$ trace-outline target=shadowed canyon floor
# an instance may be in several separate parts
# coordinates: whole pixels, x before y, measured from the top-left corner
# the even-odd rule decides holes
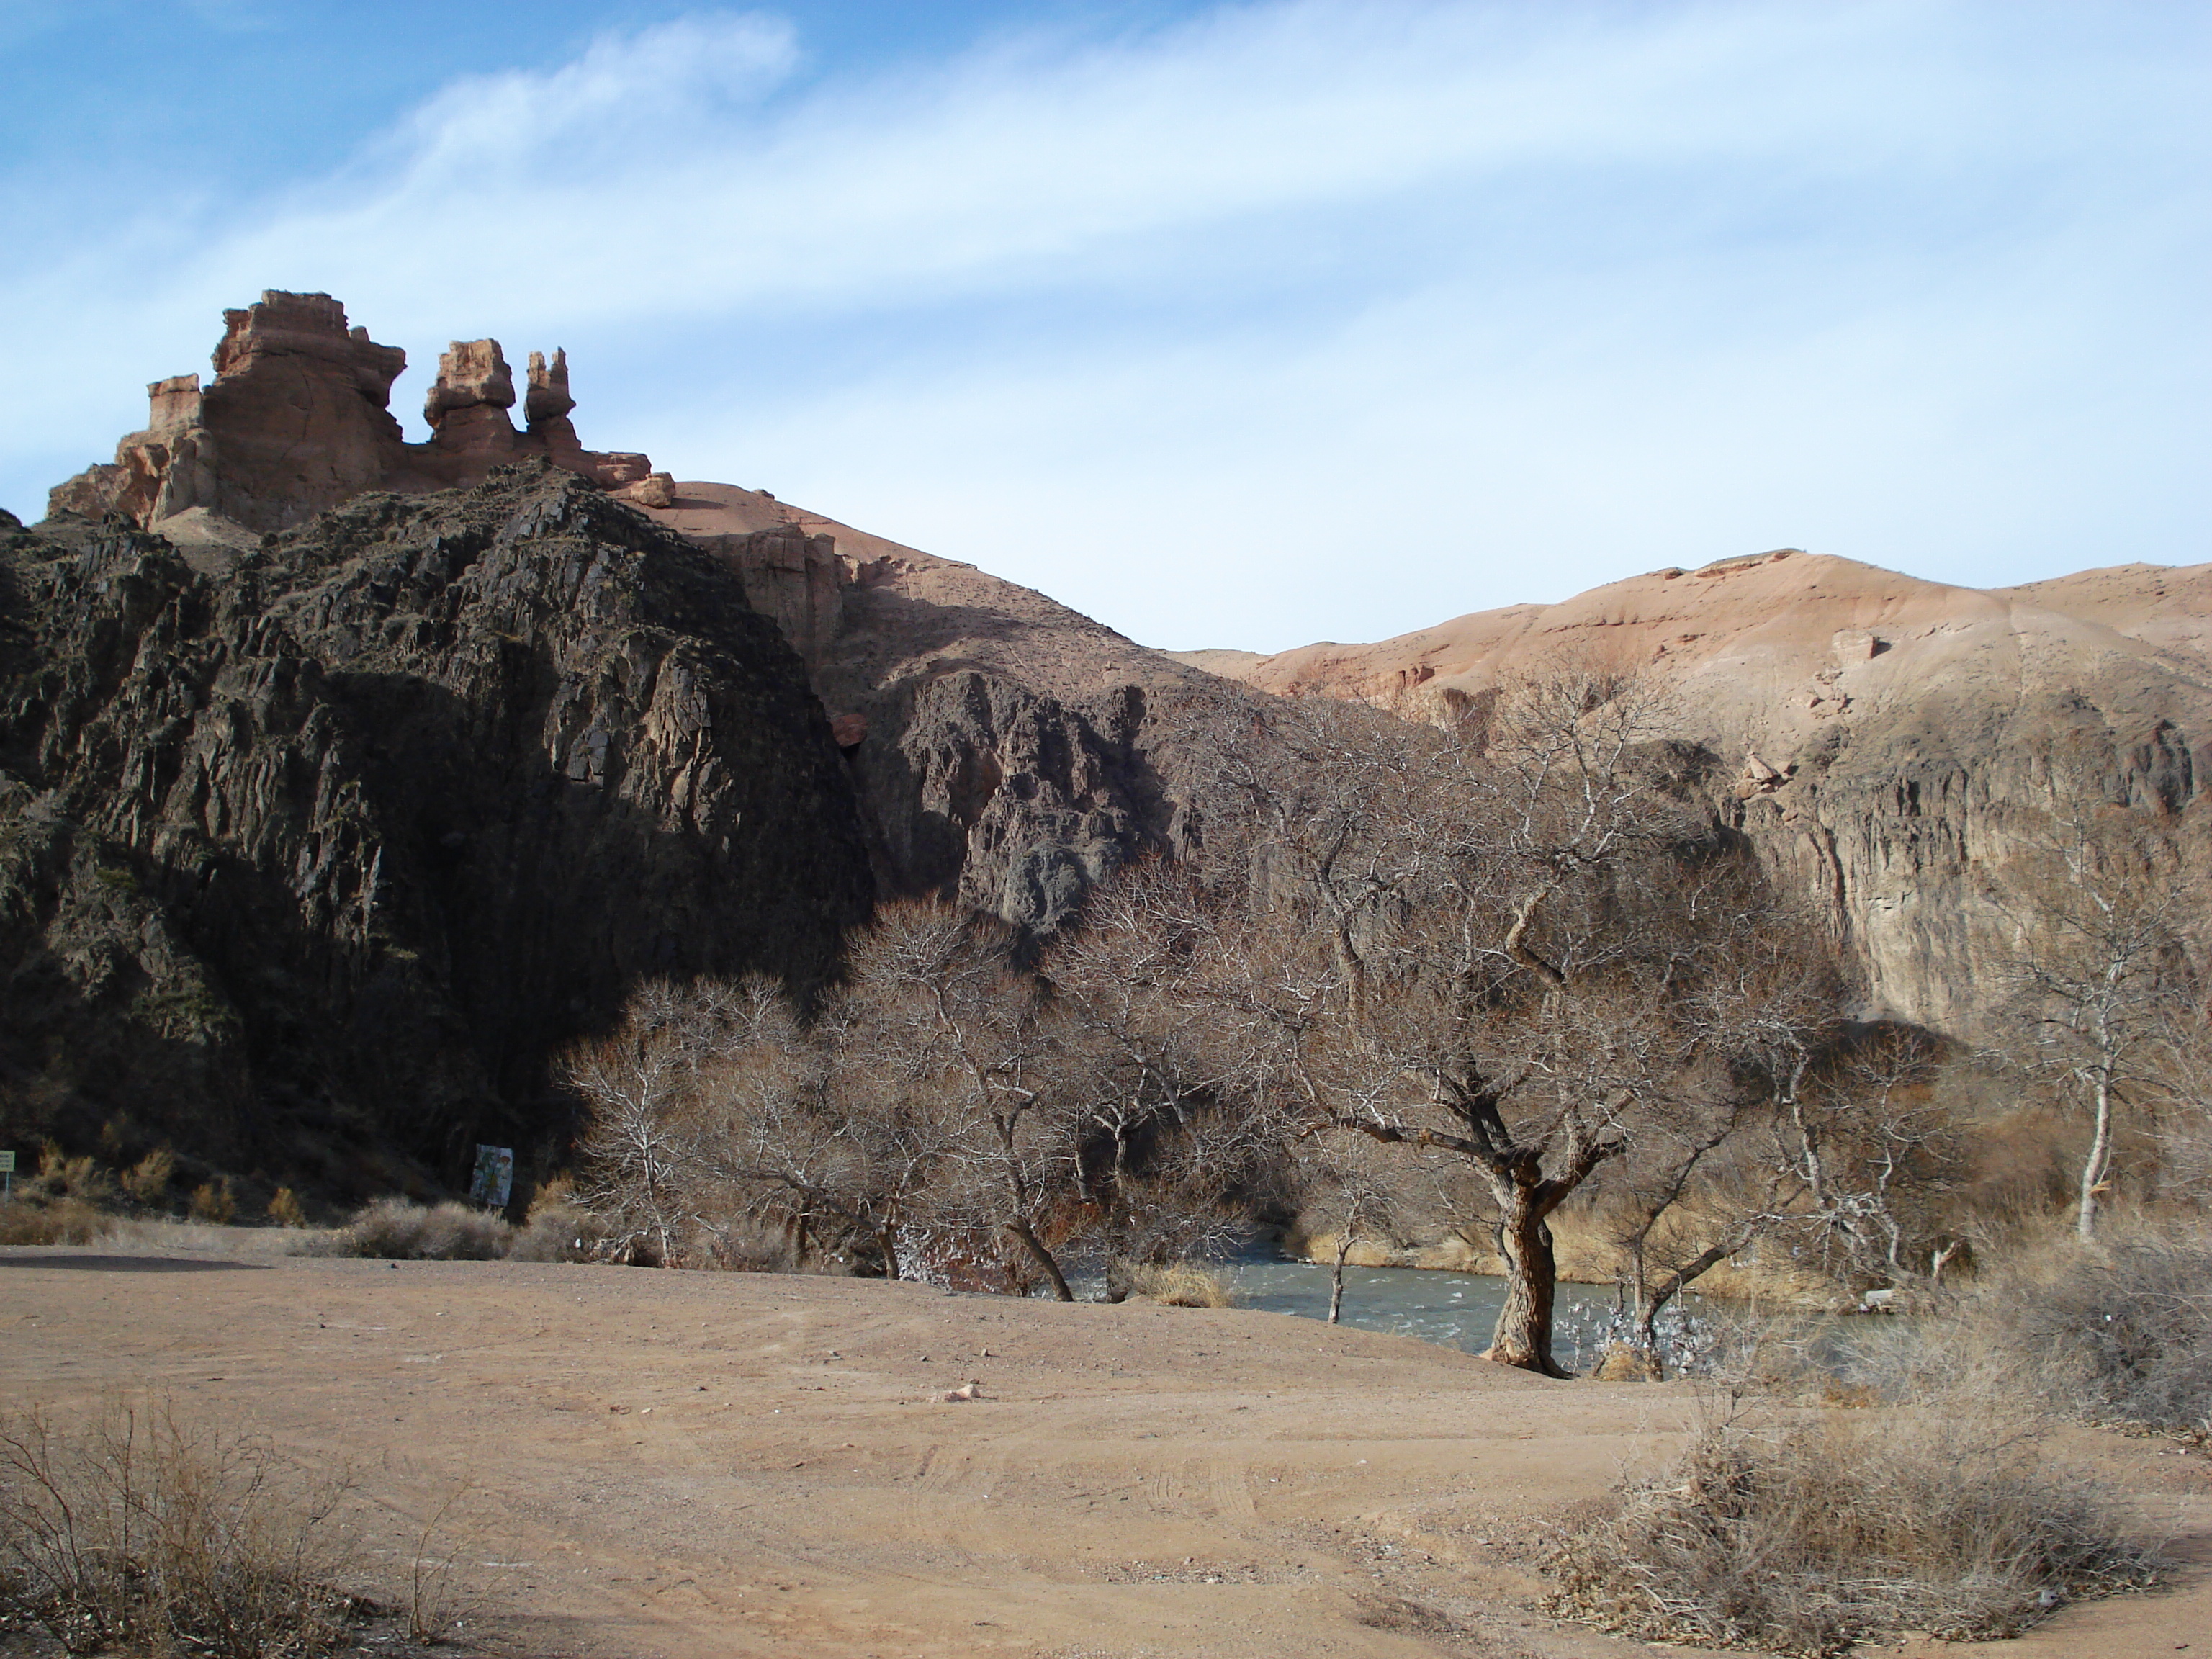
[[[1644,1650],[1530,1612],[1529,1547],[1545,1520],[1662,1451],[1698,1405],[1690,1389],[1543,1382],[1443,1348],[1265,1313],[1016,1302],[879,1282],[498,1263],[401,1263],[194,1254],[144,1243],[0,1253],[0,1395],[73,1413],[117,1388],[166,1390],[191,1417],[262,1431],[307,1466],[357,1471],[366,1556],[391,1587],[416,1555],[446,1561],[472,1638],[495,1650],[589,1659],[787,1652],[829,1656],[1604,1656]],[[2189,1571],[2173,1591],[2067,1611],[2021,1642],[1903,1651],[2122,1658],[2171,1653],[2212,1628],[2212,1488],[2201,1456],[2100,1435],[2085,1450],[2170,1518]],[[949,1405],[942,1395],[974,1378],[985,1398]],[[426,1547],[422,1522],[452,1500]]]

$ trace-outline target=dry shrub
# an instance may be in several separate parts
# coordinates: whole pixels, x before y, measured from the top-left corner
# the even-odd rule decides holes
[[[317,1253],[394,1260],[490,1261],[506,1256],[516,1231],[499,1216],[450,1201],[428,1208],[397,1196],[374,1200],[358,1212],[349,1224],[321,1244]]]
[[[123,1175],[122,1180],[125,1189],[137,1202],[149,1206],[159,1203],[164,1196],[174,1172],[176,1160],[173,1152],[166,1146],[148,1153]]]
[[[1167,1306],[1227,1309],[1234,1304],[1226,1275],[1183,1261],[1162,1265],[1132,1263],[1125,1268],[1127,1294]]]
[[[593,1261],[602,1257],[611,1238],[611,1230],[599,1216],[574,1202],[574,1182],[567,1176],[556,1176],[542,1185],[530,1204],[524,1225],[515,1233],[507,1255],[510,1260],[535,1262]]]
[[[293,1189],[289,1187],[280,1187],[267,1206],[267,1213],[280,1226],[292,1229],[303,1228],[307,1225],[307,1218],[304,1207]]]
[[[2026,1273],[1976,1297],[1965,1314],[1967,1326],[2025,1386],[2053,1408],[2086,1421],[2212,1435],[2212,1236],[2185,1237],[2143,1233],[2114,1238],[2089,1249],[2069,1246]]]
[[[300,1496],[287,1491],[283,1468],[265,1443],[198,1431],[182,1425],[167,1406],[113,1404],[84,1432],[64,1433],[36,1411],[0,1422],[0,1594],[14,1609],[41,1624],[71,1655],[112,1650],[207,1653],[234,1659],[324,1652],[342,1644],[357,1605],[330,1586],[346,1568],[344,1540],[331,1517],[346,1492],[342,1482]]]
[[[1711,1421],[1661,1477],[1625,1486],[1611,1510],[1565,1533],[1545,1566],[1557,1585],[1551,1610],[1638,1639],[1755,1647],[1785,1655],[1832,1655],[1861,1640],[1920,1631],[1956,1640],[2011,1636],[2064,1603],[2144,1586],[2154,1577],[2155,1558],[2134,1538],[2128,1520],[2098,1488],[2049,1461],[2033,1437],[1941,1414],[1844,1413],[1804,1424]]]
[[[112,1231],[115,1219],[84,1200],[64,1198],[41,1203],[21,1199],[0,1202],[0,1245],[84,1245]]]
[[[1949,1401],[1959,1411],[2028,1401],[2051,1413],[2084,1422],[2202,1437],[2212,1436],[2212,1236],[2142,1231],[2084,1246],[2070,1236],[2050,1241],[1984,1278],[1971,1293],[1940,1304],[1924,1318],[1856,1329],[1850,1341],[1846,1375],[1893,1401]]]
[[[49,1139],[41,1148],[38,1172],[23,1184],[33,1195],[77,1200],[95,1204],[112,1195],[113,1182],[90,1154],[70,1158],[57,1143]]]
[[[216,1225],[228,1225],[236,1213],[236,1200],[227,1176],[214,1182],[204,1183],[193,1189],[189,1209],[193,1218]]]

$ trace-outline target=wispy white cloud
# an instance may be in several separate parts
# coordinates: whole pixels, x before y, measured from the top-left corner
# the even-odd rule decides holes
[[[2185,273],[2202,260],[2205,27],[2180,9],[1985,3],[1550,5],[1300,0],[1223,8],[1178,26],[1116,38],[1032,32],[942,62],[866,76],[807,59],[804,36],[772,15],[713,13],[602,39],[561,68],[457,80],[369,145],[344,173],[256,202],[177,206],[81,239],[1,282],[10,362],[54,397],[0,416],[0,447],[41,464],[111,441],[131,388],[204,350],[217,309],[266,286],[327,289],[422,362],[453,334],[572,348],[587,436],[795,498],[1047,588],[1147,639],[1271,646],[1389,631],[1481,605],[1555,594],[1641,567],[1791,541],[1966,580],[2016,580],[2194,533],[2186,446],[2202,442],[2204,338]],[[5,469],[5,500],[25,509],[33,479]]]

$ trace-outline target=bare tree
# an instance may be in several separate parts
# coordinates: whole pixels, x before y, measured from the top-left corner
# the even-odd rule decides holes
[[[1301,1222],[1312,1234],[1330,1238],[1332,1260],[1328,1323],[1339,1323],[1343,1305],[1345,1270],[1352,1254],[1364,1243],[1394,1242],[1407,1196],[1403,1171],[1373,1143],[1360,1136],[1322,1135],[1300,1158],[1296,1193]]]
[[[1935,1286],[1970,1242],[1966,1233],[1948,1225],[1940,1203],[1964,1178],[1965,1149],[1960,1127],[1935,1088],[1941,1073],[1938,1044],[1924,1032],[1890,1025],[1839,1033],[1830,1049],[1779,1098],[1771,1122],[1772,1167],[1778,1177],[1773,1206],[1764,1218],[1771,1230],[1808,1242],[1827,1270],[1856,1283]]]
[[[1253,1198],[1273,1182],[1281,1138],[1257,1083],[1263,1069],[1260,1040],[1247,1023],[1222,1020],[1207,988],[1214,977],[1224,906],[1184,869],[1148,861],[1130,866],[1094,890],[1079,921],[1047,949],[1039,967],[1053,997],[1060,1087],[1076,1121],[1078,1191],[1114,1260],[1158,1264],[1205,1252],[1243,1227]]]
[[[1677,902],[1698,860],[1720,856],[1705,822],[1678,790],[1655,698],[1633,678],[1570,664],[1516,688],[1451,732],[1383,726],[1365,711],[1308,706],[1285,710],[1234,776],[1243,788],[1258,898],[1231,1002],[1273,1029],[1283,1088],[1315,1121],[1413,1153],[1459,1158],[1483,1178],[1509,1288],[1488,1356],[1499,1363],[1564,1376],[1551,1348],[1557,1265],[1548,1220],[1565,1199],[1671,1109],[1670,1095],[1697,1048],[1689,1000],[1702,975],[1695,934],[1655,923]],[[1281,941],[1310,939],[1303,954]]]
[[[1042,982],[1016,968],[1016,936],[1002,922],[911,900],[885,906],[849,951],[851,979],[866,991],[883,1054],[893,1055],[903,1096],[932,1102],[931,1114],[948,1132],[933,1176],[910,1212],[942,1237],[1012,1243],[1018,1255],[1004,1261],[1018,1276],[1033,1268],[1063,1302],[1074,1297],[1048,1237],[1060,1223],[1077,1223],[1080,1114],[1055,1064],[1057,1033]]]
[[[2010,924],[2014,957],[2006,1015],[2017,1055],[2087,1108],[2091,1133],[2078,1180],[2075,1225],[2081,1239],[2092,1238],[2113,1170],[2118,1114],[2127,1106],[2147,1104],[2160,1096],[2171,1035],[2193,1012],[2198,1000],[2187,942],[2195,921],[2188,884],[2179,879],[2168,825],[2121,807],[2085,807],[2054,813],[2032,833],[2018,838],[2008,882],[1989,896]]]

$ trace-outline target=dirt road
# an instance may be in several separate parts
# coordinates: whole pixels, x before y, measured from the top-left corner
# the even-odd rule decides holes
[[[1254,1312],[1015,1302],[879,1282],[515,1264],[414,1264],[143,1253],[0,1250],[0,1394],[73,1411],[118,1388],[165,1390],[189,1415],[265,1432],[304,1464],[357,1472],[365,1555],[391,1595],[416,1560],[454,1564],[446,1595],[472,1635],[513,1651],[603,1659],[782,1653],[829,1656],[1513,1656],[1555,1659],[1644,1650],[1531,1612],[1528,1546],[1543,1519],[1658,1455],[1697,1407],[1686,1388],[1546,1382],[1432,1346]],[[2028,1640],[1991,1649],[2016,1659],[2171,1654],[2184,1642],[2212,1651],[2212,1574],[2201,1571],[2177,1594],[2067,1612]],[[2197,1518],[2184,1548],[2202,1553],[2212,1507],[2150,1443],[2110,1441],[2114,1462]],[[982,1399],[947,1404],[945,1392],[974,1380]]]

